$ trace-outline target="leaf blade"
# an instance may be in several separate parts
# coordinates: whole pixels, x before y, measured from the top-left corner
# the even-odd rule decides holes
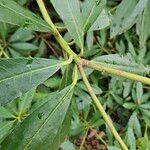
[[[56,94],[52,97],[47,97],[47,101],[38,109],[33,112],[28,118],[26,118],[22,124],[12,132],[10,136],[6,139],[2,145],[5,149],[13,148],[18,149],[34,149],[38,148],[45,149],[49,149],[50,146],[54,144],[55,146],[55,141],[53,141],[57,135],[59,128],[62,127],[62,124],[65,119],[66,114],[70,105],[72,94],[72,90],[70,85],[63,90]],[[42,116],[39,116],[40,113]],[[15,137],[14,139],[14,135],[15,133]],[[44,115],[41,114],[42,112]]]
[[[106,2],[107,1],[103,0],[99,2],[92,0],[93,1],[86,0],[83,4],[82,11],[83,25],[83,29],[84,33],[88,31],[90,28],[98,18],[100,15],[102,11],[102,10],[104,7],[106,3]]]
[[[39,17],[33,13],[28,10],[25,9],[14,1],[10,0],[4,1],[6,0],[0,0],[0,21],[3,22],[8,23],[14,25],[20,26],[30,30],[37,31],[46,32],[50,31],[50,28],[46,22],[44,21]]]
[[[104,55],[97,57],[93,59],[95,61],[93,62],[99,64],[113,68],[118,69],[129,72],[134,73],[141,74],[139,75],[144,75],[149,74],[150,70],[150,67],[149,66],[145,66],[137,63],[135,62],[134,58],[129,55],[124,55],[114,54],[110,54],[108,55]]]
[[[37,58],[19,58],[17,59],[0,59],[0,103],[3,104],[9,101],[21,96],[24,92],[25,93],[32,88],[35,87],[46,80],[47,78],[51,76],[59,69],[61,64],[60,61],[56,60],[43,59]],[[13,63],[13,67],[12,65]]]
[[[145,5],[146,7],[147,0],[141,0],[139,1],[135,0],[129,1],[131,0],[124,0],[118,7],[112,19],[111,32],[111,38],[115,37],[115,36],[120,34],[124,32],[134,25],[136,22],[136,17],[140,15],[144,9]]]
[[[0,144],[1,142],[7,135],[10,131],[14,123],[14,121],[3,121],[5,122],[1,122],[0,125]]]
[[[60,16],[64,22],[70,34],[75,41],[79,47],[83,47],[83,37],[82,24],[82,20],[81,16],[80,9],[79,1],[75,0],[50,0],[57,12]]]

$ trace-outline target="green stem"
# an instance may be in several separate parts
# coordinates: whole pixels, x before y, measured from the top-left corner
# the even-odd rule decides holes
[[[83,79],[85,85],[87,89],[93,100],[99,111],[103,117],[106,123],[109,127],[111,131],[116,139],[120,144],[123,150],[128,150],[127,146],[125,144],[121,138],[113,125],[113,124],[110,118],[105,111],[102,105],[96,96],[93,90],[90,85],[89,81],[88,80],[81,64],[78,64],[78,67],[81,75]]]
[[[145,84],[146,84],[150,85],[150,78],[145,77],[138,75],[127,72],[120,70],[104,66],[93,61],[90,61],[82,59],[83,66],[84,65],[85,65],[90,68],[94,69],[98,71],[105,72],[109,74],[121,77],[132,80],[144,83]]]
[[[43,16],[43,17],[50,27],[51,31],[52,31],[54,36],[63,49],[63,50],[67,52],[68,54],[69,55],[73,57],[76,63],[77,63],[81,60],[80,59],[73,51],[69,46],[68,44],[62,37],[58,31],[56,27],[53,23],[45,7],[43,0],[37,0],[38,5]]]

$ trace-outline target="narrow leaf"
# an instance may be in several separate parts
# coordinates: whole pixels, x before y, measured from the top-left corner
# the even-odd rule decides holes
[[[135,112],[134,111],[130,118],[128,123],[129,127],[134,129],[135,133],[137,136],[137,137],[141,137],[142,134],[141,130],[141,126],[139,121],[137,117],[137,113]]]
[[[111,37],[113,37],[124,32],[134,25],[136,22],[137,17],[142,14],[143,11],[146,5],[147,1],[148,0],[131,0],[133,1],[129,0],[123,0],[121,4],[118,7],[112,19],[111,32]]]
[[[100,14],[96,21],[94,23],[89,30],[90,31],[100,30],[105,28],[109,26],[110,24],[110,20],[105,10],[103,10]]]
[[[146,48],[147,50],[146,45],[147,44],[145,44],[147,40],[147,39],[150,35],[150,27],[149,29],[150,25],[150,18],[149,20],[150,12],[149,10],[150,6],[150,1],[147,1],[147,4],[143,13],[139,18],[139,20],[137,22],[137,29],[139,33],[137,34],[139,34],[140,44],[140,50],[139,57],[141,61],[143,57],[144,59],[144,57],[146,53]]]
[[[137,97],[138,104],[140,104],[142,99],[143,93],[143,87],[142,83],[138,82],[136,85],[136,91],[137,95],[136,93]]]
[[[150,18],[149,20],[150,12],[149,10],[150,6],[150,1],[148,1],[143,14],[142,17],[142,22],[140,28],[141,26],[140,30],[141,28],[140,33],[140,39],[141,45],[143,43],[144,44],[147,39],[150,35],[150,27],[149,29],[150,25]]]
[[[98,19],[101,15],[102,10],[106,4],[106,0],[97,1],[95,0],[85,0],[82,7],[82,11],[83,25],[83,29],[84,33],[85,33],[90,29],[90,30],[91,31],[95,29],[94,27],[95,27],[97,25],[94,25],[95,26],[91,28],[92,29],[89,28],[93,25],[95,21],[98,20],[96,24],[99,24],[103,21],[99,19]]]
[[[79,47],[83,47],[83,37],[82,24],[82,20],[81,16],[80,9],[79,1],[77,0],[50,0],[57,12],[60,16],[64,22],[70,34],[75,41],[77,43]]]
[[[34,38],[34,35],[32,34],[33,33],[25,29],[19,28],[11,37],[9,40],[9,42],[12,42],[25,41],[23,42],[28,41]]]
[[[38,47],[32,44],[25,42],[16,42],[18,43],[13,43],[12,42],[11,47],[16,50],[24,52],[22,51],[34,51],[38,50]]]
[[[132,128],[129,127],[127,132],[128,138],[128,142],[131,150],[136,150],[136,141],[134,133]]]
[[[123,98],[127,98],[125,97],[129,96],[130,93],[132,88],[132,83],[130,82],[124,82],[123,84],[124,88],[123,93]]]
[[[31,104],[33,97],[35,93],[35,88],[33,88],[33,89],[26,93],[22,96],[19,98],[18,110],[20,114],[25,113],[29,108]]]

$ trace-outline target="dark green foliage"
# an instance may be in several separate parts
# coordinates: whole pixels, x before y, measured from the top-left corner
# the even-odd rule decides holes
[[[110,130],[106,124],[102,116],[98,111],[91,98],[78,71],[78,82],[74,85],[76,78],[74,67],[76,65],[74,61],[68,63],[69,55],[61,48],[53,36],[52,28],[40,17],[40,13],[35,1],[23,0],[0,0],[0,149],[4,150],[8,150],[12,149],[16,150],[29,149],[34,150],[38,149],[43,150],[55,150],[59,149],[66,150],[74,150],[79,148],[85,135],[86,137],[83,146],[90,149],[94,149],[92,144],[88,144],[88,140],[94,143],[95,139],[98,144],[94,146],[102,146],[110,150],[120,150],[121,146],[114,138]],[[149,16],[150,0],[124,0],[120,1],[116,0],[46,0],[45,4],[50,15],[60,33],[76,54],[80,53],[82,58],[94,61],[98,65],[100,65],[129,72],[150,78],[150,21]],[[150,150],[150,87],[141,83],[109,75],[104,71],[100,72],[84,67],[87,76],[90,82],[94,92],[111,118],[116,129],[129,149],[132,150]],[[101,137],[104,141],[100,140],[97,135],[103,133]],[[94,135],[91,141],[90,136]]]

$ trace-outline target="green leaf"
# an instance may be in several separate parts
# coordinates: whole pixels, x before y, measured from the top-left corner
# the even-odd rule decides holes
[[[23,5],[26,3],[27,3],[28,0],[13,0],[16,1],[18,4]]]
[[[110,24],[110,20],[106,12],[106,10],[102,10],[102,11],[97,19],[94,23],[90,28],[89,31],[94,31],[103,29],[109,26]]]
[[[38,47],[32,44],[24,42],[21,42],[17,43],[12,43],[11,46],[13,49],[20,51],[34,51],[38,50]]]
[[[29,31],[25,29],[19,28],[21,29],[19,29],[13,34],[9,40],[9,42],[12,42],[25,41],[23,42],[28,41],[34,38],[34,35]]]
[[[120,34],[124,32],[134,25],[136,22],[137,17],[142,14],[143,11],[146,5],[147,1],[148,0],[123,0],[121,4],[118,7],[112,19],[111,32],[111,38],[116,36],[116,35]]]
[[[148,103],[141,104],[140,107],[141,108],[146,109],[150,111],[150,102],[146,102]]]
[[[0,103],[2,104],[21,96],[24,92],[25,93],[32,88],[37,86],[43,82],[51,76],[59,69],[61,65],[60,61],[51,59],[30,58],[20,58],[16,59],[0,59]]]
[[[139,150],[148,150],[148,144],[149,142],[147,138],[143,137],[139,138],[138,138],[136,142],[138,149]]]
[[[20,26],[27,29],[35,31],[46,32],[50,31],[50,26],[49,28],[48,24],[35,14],[24,8],[15,2],[16,1],[10,0],[0,0],[0,21],[14,25]]]
[[[17,51],[9,47],[8,48],[8,49],[13,59],[14,58],[20,58],[24,56],[18,52],[20,51]]]
[[[102,94],[103,93],[102,89],[98,86],[94,84],[91,84],[91,86],[95,94]],[[88,92],[83,82],[79,82],[76,86],[85,91]]]
[[[137,64],[130,55],[124,55],[114,54],[111,54],[107,55],[103,55],[95,58],[92,60],[96,63],[98,63],[105,66],[110,67],[117,69],[118,69],[129,72],[145,75],[145,74],[149,74],[150,70],[150,67]]]
[[[123,104],[123,107],[127,109],[135,109],[136,108],[136,104],[135,104],[131,102],[127,102]]]
[[[11,118],[13,116],[11,112],[9,110],[2,106],[0,106],[0,118]]]
[[[80,48],[83,48],[83,36],[89,29],[89,31],[98,30],[108,26],[108,22],[109,18],[108,17],[104,11],[101,14],[101,12],[104,8],[106,4],[106,0],[96,1],[91,1],[87,0],[83,2],[82,6],[80,6],[80,4],[78,0],[50,0],[57,12],[60,16],[64,22],[70,34]]]
[[[59,87],[61,80],[60,78],[56,76],[57,77],[52,77],[44,82],[43,84],[47,87],[56,89],[57,88]]]
[[[112,54],[108,54],[110,55],[103,55],[98,57],[93,60],[103,62],[114,64],[130,66],[132,65],[136,65],[135,61],[127,55]]]
[[[94,37],[93,32],[88,32],[86,36],[86,43],[88,51],[88,52],[92,49],[94,41]],[[86,52],[87,52],[87,51],[86,50]],[[84,54],[85,54],[85,53],[84,52]]]
[[[141,103],[143,103],[148,102],[148,101],[150,98],[150,92],[146,93],[143,94]]]
[[[142,112],[143,118],[145,122],[147,125],[148,126],[150,127],[150,118],[149,120],[150,116],[147,116],[143,110]]]
[[[138,136],[136,137],[141,137],[142,135],[141,129],[141,125],[139,119],[137,118],[137,114],[134,119],[135,123],[134,121],[134,126],[135,134]]]
[[[77,87],[75,89],[75,93],[78,97],[77,105],[78,105],[79,110],[86,110],[86,108],[90,106],[92,102],[90,96],[85,92],[81,89]]]
[[[34,56],[37,57],[41,57],[42,58],[46,56],[47,52],[47,47],[44,41],[42,40],[41,39],[39,46],[38,53]]]
[[[141,137],[142,136],[141,127],[139,120],[137,117],[137,113],[135,112],[134,111],[130,118],[128,123],[129,127],[134,129],[135,133],[137,136],[137,137]]]
[[[55,94],[52,98],[51,96],[46,98],[47,100],[43,105],[36,110],[28,117],[24,120],[22,124],[11,133],[5,140],[2,144],[2,149],[14,149],[18,150],[23,149],[33,149],[31,150],[40,149],[47,149],[55,147],[55,149],[57,149],[59,145],[58,141],[63,139],[61,138],[62,139],[57,138],[60,136],[60,138],[63,131],[59,129],[66,125],[64,123],[63,125],[66,115],[68,115],[67,112],[70,105],[72,94],[71,86],[68,86],[57,94]],[[64,132],[63,135],[65,135]]]
[[[133,44],[130,40],[128,36],[127,41],[128,39],[128,50],[135,59],[137,56],[134,45]]]
[[[11,129],[14,123],[14,121],[3,121],[5,122],[1,122],[0,125],[0,144],[1,142],[7,135]]]
[[[61,127],[59,128],[58,133],[54,140],[55,141],[54,144],[51,144],[51,149],[56,150],[54,149],[58,149],[59,145],[63,143],[61,142],[65,142],[63,141],[65,140],[67,135],[69,134],[69,130],[71,125],[71,113],[70,108],[67,112]]]
[[[147,40],[150,35],[150,27],[149,29],[150,25],[150,19],[149,21],[150,12],[149,10],[150,6],[150,1],[147,1],[147,4],[145,8],[144,13],[140,16],[138,21],[137,22],[137,29],[139,33],[140,44],[140,48],[139,57],[141,59],[145,56],[146,52],[146,44],[145,44]]]
[[[99,30],[100,26],[99,28],[97,27],[102,25],[100,24],[104,21],[99,19],[102,19],[102,13],[101,15],[102,10],[105,6],[106,4],[106,0],[102,0],[98,1],[94,0],[85,0],[82,6],[82,10],[83,26],[83,30],[85,34],[90,28],[90,31],[96,30],[98,28]]]
[[[142,99],[143,93],[143,87],[142,83],[138,82],[136,85],[136,86],[137,100],[140,105]]]
[[[31,103],[33,99],[33,97],[35,93],[35,88],[26,93],[22,96],[19,98],[18,107],[19,114],[25,113],[29,108],[31,105]]]
[[[70,34],[75,41],[78,45],[79,47],[83,47],[83,37],[82,24],[82,20],[81,16],[80,9],[79,1],[77,0],[50,0],[57,12],[60,16],[64,22]]]
[[[4,22],[0,22],[0,37],[4,42],[6,40],[7,34],[7,26]]]
[[[73,69],[72,71],[73,66],[71,64],[66,66],[65,65],[65,70],[61,81],[59,87],[60,91],[61,90],[65,87],[71,84],[72,80],[72,75]]]
[[[119,148],[114,146],[110,146],[109,145],[108,150],[122,150]]]
[[[119,105],[123,105],[123,99],[119,96],[116,94],[113,93],[111,94],[114,99]]]
[[[127,140],[129,144],[131,150],[136,150],[136,141],[134,133],[132,128],[129,127],[127,132],[128,138]]]
[[[123,98],[127,98],[125,97],[129,96],[130,93],[132,88],[132,83],[130,82],[124,82],[123,84],[124,88],[123,93]]]
[[[144,43],[150,35],[150,27],[149,29],[150,23],[149,19],[150,13],[149,9],[150,7],[150,1],[148,1],[143,14],[142,25],[140,35],[141,42],[143,42]]]
[[[74,144],[69,141],[64,142],[61,146],[61,150],[76,150],[76,148]]]

